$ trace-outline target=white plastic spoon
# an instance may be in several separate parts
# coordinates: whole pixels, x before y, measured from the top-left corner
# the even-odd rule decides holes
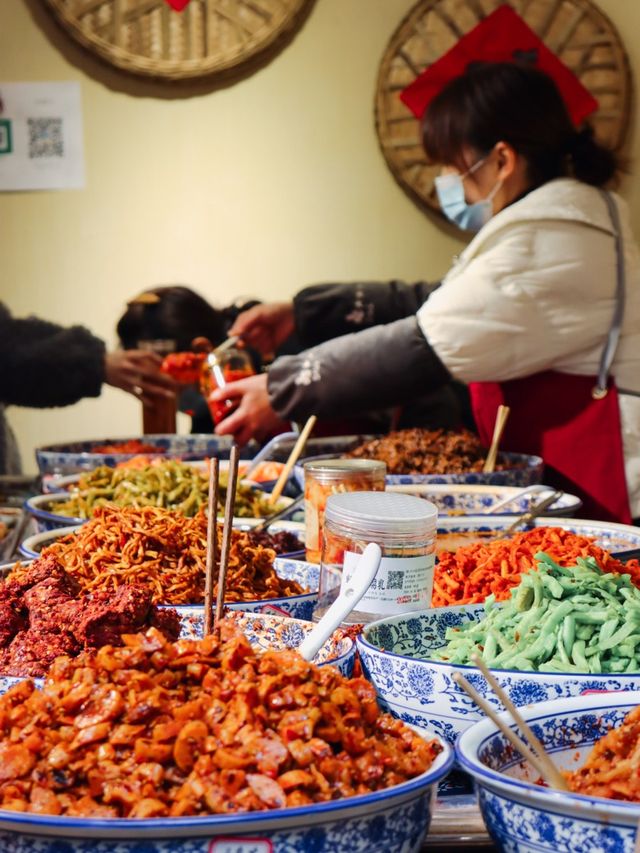
[[[311,661],[325,642],[359,602],[369,588],[379,567],[382,556],[381,548],[376,543],[370,543],[366,547],[358,562],[351,578],[343,587],[338,596],[315,627],[306,637],[297,649],[305,660]]]

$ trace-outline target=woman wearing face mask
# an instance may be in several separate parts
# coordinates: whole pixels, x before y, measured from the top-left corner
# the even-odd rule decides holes
[[[276,360],[267,374],[231,385],[225,394],[242,398],[240,406],[218,429],[245,440],[275,415],[296,419],[337,410],[352,410],[372,404],[391,405],[455,379],[470,384],[476,421],[482,436],[488,441],[499,402],[511,405],[504,449],[541,454],[548,465],[546,479],[582,496],[589,517],[629,521],[640,516],[640,261],[623,201],[601,189],[615,175],[614,155],[596,143],[589,129],[576,130],[553,80],[530,67],[499,63],[477,66],[447,85],[429,106],[423,122],[423,142],[429,158],[444,167],[435,184],[444,213],[461,226],[478,232],[452,268],[415,316],[338,339],[296,356]]]

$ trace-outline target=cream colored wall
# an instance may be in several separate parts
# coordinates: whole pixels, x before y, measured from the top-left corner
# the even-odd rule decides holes
[[[378,64],[389,37],[414,0],[318,0],[301,32],[268,66],[229,88],[178,98],[100,65],[57,29],[43,10],[44,0],[2,0],[0,7],[0,81],[80,80],[83,100],[87,186],[83,191],[0,194],[1,295],[16,315],[34,313],[65,324],[83,323],[114,346],[114,326],[127,298],[153,283],[189,283],[215,303],[224,304],[243,294],[268,299],[287,297],[309,282],[332,280],[440,277],[461,244],[419,211],[396,185],[378,149],[373,123],[373,97]],[[44,443],[110,435],[138,434],[141,420],[138,402],[123,393],[106,387],[102,397],[59,410],[10,409],[10,418],[20,443],[26,470],[34,470],[33,448]],[[640,43],[630,37],[640,27],[640,4],[626,0],[601,0],[600,6],[629,39],[627,46],[636,78],[640,67]],[[628,180],[624,188],[640,233],[640,187]],[[635,120],[630,150],[636,152],[638,135]]]

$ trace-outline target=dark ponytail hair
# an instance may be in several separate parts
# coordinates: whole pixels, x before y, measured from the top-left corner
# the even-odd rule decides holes
[[[464,171],[473,164],[465,161],[465,149],[470,148],[485,156],[500,140],[509,144],[527,161],[529,178],[534,188],[555,178],[571,176],[593,186],[601,186],[613,179],[618,167],[614,153],[597,142],[590,126],[576,131],[560,93],[551,77],[529,65],[510,63],[476,63],[465,74],[453,80],[432,100],[424,116],[422,126],[423,144],[430,161],[455,166]]]
[[[178,285],[171,285],[151,288],[129,302],[126,310],[118,322],[116,329],[121,345],[126,349],[136,349],[142,342],[152,340],[172,340],[177,351],[191,350],[191,341],[196,337],[205,336],[216,346],[225,339],[227,329],[230,324],[225,311],[218,310],[212,306],[201,296],[186,286]]]

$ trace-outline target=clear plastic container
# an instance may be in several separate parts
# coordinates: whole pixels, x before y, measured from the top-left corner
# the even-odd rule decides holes
[[[324,459],[310,461],[304,464],[305,496],[305,536],[307,561],[316,563],[320,562],[322,547],[322,534],[326,501],[330,495],[347,492],[362,491],[384,491],[385,487],[386,466],[384,462],[373,460],[347,459]]]
[[[368,543],[375,542],[382,548],[382,561],[370,588],[346,620],[347,624],[366,623],[375,619],[430,607],[433,585],[437,508],[430,501],[404,494],[390,493],[356,492],[329,496],[326,506],[318,604],[313,619],[319,619],[339,594],[341,587],[356,571],[359,558]]]

